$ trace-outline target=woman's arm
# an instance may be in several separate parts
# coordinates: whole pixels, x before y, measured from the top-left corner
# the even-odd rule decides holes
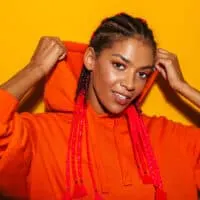
[[[170,86],[177,92],[186,98],[200,108],[200,92],[196,89],[191,86],[185,81],[181,71],[177,56],[163,49],[158,49],[157,52],[156,63],[155,67],[156,65],[157,70],[161,73],[164,78],[164,79],[168,81]]]
[[[200,108],[200,92],[196,89],[191,86],[187,83],[183,83],[181,87],[178,91],[179,93],[190,101],[198,107]]]
[[[47,37],[41,39],[37,48],[29,64],[12,78],[2,85],[0,91],[0,193],[9,199],[27,199],[28,194],[27,185],[27,178],[30,171],[32,158],[34,154],[38,139],[43,129],[40,126],[38,122],[38,116],[27,113],[18,114],[16,111],[19,101],[29,89],[33,88],[39,80],[51,70],[57,61],[65,56],[65,50],[61,42],[56,38],[45,38]]]
[[[7,91],[17,98],[19,100],[23,99],[22,98],[28,90],[34,87],[36,83],[42,79],[45,75],[49,73],[54,66],[55,66],[56,62],[64,58],[66,54],[66,50],[63,44],[60,40],[60,39],[53,37],[42,37],[39,42],[39,43],[29,64],[9,80],[5,83],[0,86],[0,88],[1,88]]]

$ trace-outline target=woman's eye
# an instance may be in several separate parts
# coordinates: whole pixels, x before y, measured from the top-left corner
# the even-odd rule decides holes
[[[144,72],[139,72],[139,76],[143,79],[147,79],[149,75],[150,74],[148,74]]]
[[[124,64],[119,63],[115,62],[114,64],[113,62],[113,66],[118,69],[120,70],[124,70],[126,68]]]

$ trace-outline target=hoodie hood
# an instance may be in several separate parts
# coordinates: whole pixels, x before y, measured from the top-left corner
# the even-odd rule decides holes
[[[62,61],[58,62],[53,71],[48,78],[45,85],[44,96],[45,109],[48,111],[67,112],[73,111],[74,105],[74,100],[78,81],[81,71],[83,64],[83,59],[84,53],[87,47],[87,44],[71,42],[64,42],[65,45],[67,49],[67,54],[66,58]]]
[[[83,43],[79,43],[66,41],[64,43],[67,49],[67,54],[66,58],[62,61],[58,62],[53,71],[48,77],[45,85],[44,98],[45,108],[47,111],[62,112],[72,112],[74,109],[74,100],[76,92],[78,82],[79,78],[83,65],[83,57],[86,49],[88,45]],[[150,90],[158,74],[157,70],[149,79],[140,97],[137,102],[140,105]]]

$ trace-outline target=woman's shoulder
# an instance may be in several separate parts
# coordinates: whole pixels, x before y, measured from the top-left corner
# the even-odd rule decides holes
[[[54,132],[63,132],[60,130],[68,130],[71,125],[72,119],[72,113],[66,113],[52,112],[36,113],[32,114],[34,113],[23,112],[25,113],[20,113],[21,122],[27,127],[28,127],[35,132],[37,136],[41,134],[41,133],[45,135],[50,135]]]
[[[145,124],[148,126],[151,124],[151,125],[155,125],[166,126],[164,127],[169,126],[173,126],[185,128],[190,128],[199,129],[199,128],[194,126],[194,125],[189,124],[185,124],[174,120],[172,119],[167,118],[169,117],[164,116],[160,115],[162,116],[155,115],[149,116],[151,115],[142,114],[142,118],[143,118]]]
[[[166,142],[168,141],[170,145],[174,142],[176,145],[180,144],[180,145],[185,147],[190,144],[193,147],[197,145],[200,150],[200,128],[193,125],[184,124],[167,118],[168,117],[162,116],[150,116],[143,114],[142,116],[145,124],[149,133],[156,138],[162,138],[162,140]]]

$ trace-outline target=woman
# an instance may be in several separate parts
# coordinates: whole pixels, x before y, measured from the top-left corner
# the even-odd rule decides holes
[[[157,48],[152,31],[144,20],[121,13],[104,20],[94,33],[88,46],[69,42],[63,44],[58,38],[46,37],[42,38],[29,64],[21,71],[1,86],[0,95],[1,102],[0,107],[0,192],[3,196],[15,199],[31,199],[36,200],[47,199],[51,200],[68,199],[153,199],[160,200],[167,199],[174,200],[183,199],[188,200],[197,199],[197,189],[200,180],[198,159],[200,150],[199,129],[182,125],[168,120],[163,117],[148,117],[140,113],[136,105],[137,99],[145,88],[148,79],[156,68],[175,91],[184,96],[196,105],[200,107],[200,93],[189,85],[184,79],[181,73],[178,61],[175,55],[165,50]],[[44,98],[46,106],[48,112],[42,114],[18,113],[16,111],[18,104],[25,94],[41,79],[48,74],[48,80],[46,84]]]

